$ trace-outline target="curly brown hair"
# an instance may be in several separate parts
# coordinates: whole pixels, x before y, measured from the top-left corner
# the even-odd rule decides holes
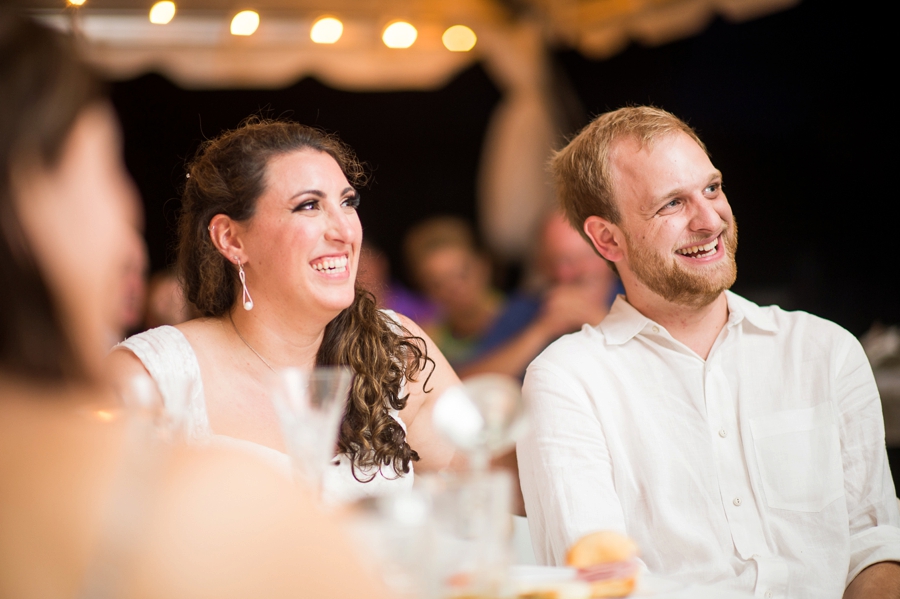
[[[357,187],[365,184],[365,171],[352,150],[335,136],[295,122],[250,117],[240,126],[202,144],[188,168],[179,221],[178,272],[187,298],[203,316],[222,317],[233,308],[239,294],[239,279],[234,266],[213,245],[208,232],[209,223],[216,214],[224,214],[237,221],[246,221],[253,216],[257,200],[264,191],[266,168],[271,158],[296,151],[313,150],[329,154],[338,164],[352,186]],[[402,395],[404,380],[413,382],[432,360],[428,357],[424,340],[411,334],[378,309],[373,296],[357,285],[354,301],[327,325],[316,360],[318,365],[348,365],[356,374],[340,430],[337,449],[350,457],[354,475],[360,481],[359,470],[372,473],[364,482],[372,479],[381,467],[391,465],[397,474],[410,472],[410,462],[419,460],[419,455],[407,444],[405,431],[388,412],[389,408],[403,410],[409,395]]]

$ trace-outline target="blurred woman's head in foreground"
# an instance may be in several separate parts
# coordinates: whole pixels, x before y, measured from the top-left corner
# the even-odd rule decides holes
[[[119,131],[98,79],[79,61],[71,40],[31,21],[0,10],[0,255],[0,371],[49,382],[97,378],[116,323],[123,267],[123,249],[136,234],[137,204],[135,189],[121,162]]]

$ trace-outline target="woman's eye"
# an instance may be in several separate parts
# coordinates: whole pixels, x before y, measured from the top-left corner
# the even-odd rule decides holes
[[[353,208],[355,209],[359,207],[360,203],[360,194],[355,194],[355,195],[345,198],[342,204],[347,207]]]
[[[316,200],[312,200],[308,201],[302,202],[295,207],[293,211],[296,212],[303,211],[307,211],[315,209],[318,203]]]

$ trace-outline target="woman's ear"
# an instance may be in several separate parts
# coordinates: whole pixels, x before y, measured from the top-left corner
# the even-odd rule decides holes
[[[231,262],[235,262],[240,261],[242,264],[248,262],[248,258],[245,254],[245,250],[243,246],[241,236],[242,228],[239,222],[235,221],[228,216],[223,214],[217,214],[211,219],[208,227],[210,238],[213,244],[222,255]]]
[[[611,223],[607,220],[598,216],[590,216],[585,221],[584,226],[584,230],[586,234],[591,240],[596,251],[607,260],[614,263],[620,261],[624,258],[622,233],[619,227]]]

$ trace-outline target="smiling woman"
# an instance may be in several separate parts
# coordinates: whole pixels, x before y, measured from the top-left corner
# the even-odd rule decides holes
[[[150,372],[167,402],[177,400],[175,378],[189,379],[189,435],[198,442],[211,440],[243,446],[286,467],[283,439],[265,386],[272,370],[290,366],[308,369],[318,365],[349,365],[356,374],[338,440],[337,467],[327,470],[323,488],[326,500],[342,502],[411,486],[414,462],[426,470],[447,467],[453,452],[431,433],[431,405],[446,387],[459,381],[443,357],[417,325],[402,316],[377,310],[372,296],[355,285],[363,231],[357,213],[365,173],[351,149],[332,136],[298,123],[250,118],[242,126],[204,144],[188,168],[179,227],[179,271],[187,297],[204,317],[175,327],[160,327],[129,339],[109,358],[120,379]]]

